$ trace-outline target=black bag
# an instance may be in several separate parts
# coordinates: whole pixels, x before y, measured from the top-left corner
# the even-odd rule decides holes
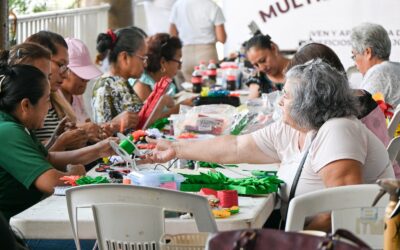
[[[310,250],[318,249],[325,250],[354,250],[359,249],[364,250],[371,249],[368,245],[348,231],[340,229],[335,232],[335,234],[322,237],[293,232],[286,232],[278,230],[268,229],[249,229],[247,230],[240,230],[220,232],[213,235],[210,238],[206,249],[211,250],[237,250],[241,249],[246,250],[260,250],[264,249],[279,250],[305,249]],[[342,237],[355,244],[351,244],[338,240]]]

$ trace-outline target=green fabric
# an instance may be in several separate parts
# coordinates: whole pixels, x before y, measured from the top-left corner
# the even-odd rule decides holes
[[[108,183],[109,183],[107,177],[103,176],[98,176],[94,178],[89,176],[83,176],[75,181],[76,184],[79,185],[95,184]]]
[[[239,166],[231,164],[227,164],[223,166],[222,166],[219,164],[218,163],[206,162],[199,161],[199,167],[206,168],[213,168],[213,169],[217,168],[230,167],[236,168]]]
[[[40,201],[43,195],[33,184],[36,179],[44,172],[52,168],[46,158],[48,153],[41,143],[37,139],[34,133],[28,130],[21,124],[8,114],[0,111],[0,210],[7,219]]]
[[[277,192],[280,185],[283,181],[279,179],[274,175],[266,176],[268,177],[258,178],[252,177],[239,179],[229,178],[219,172],[214,173],[209,171],[207,174],[201,172],[200,175],[194,175],[182,174],[186,179],[181,184],[180,190],[183,191],[197,192],[202,188],[211,188],[217,190],[237,190],[239,194],[245,195],[254,194],[266,194],[270,193]]]

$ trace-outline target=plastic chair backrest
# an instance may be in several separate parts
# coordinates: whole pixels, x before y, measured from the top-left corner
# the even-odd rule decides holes
[[[303,230],[303,228],[306,217],[315,215],[319,213],[332,211],[332,233],[340,228],[347,229],[363,240],[373,248],[382,248],[383,244],[383,231],[384,227],[383,218],[385,206],[388,204],[389,198],[387,195],[382,198],[375,207],[371,207],[376,195],[379,193],[379,186],[375,184],[363,184],[359,185],[352,185],[329,188],[309,193],[296,197],[290,202],[286,224],[285,231],[296,231]]]
[[[387,149],[389,156],[390,161],[393,162],[396,158],[399,152],[400,148],[400,136],[393,138],[389,143],[387,147]]]
[[[92,206],[99,249],[101,250],[116,249],[142,249],[155,250],[159,249],[159,240],[164,233],[164,209],[158,207],[136,204],[100,204]]]
[[[390,138],[393,138],[395,134],[397,128],[400,122],[400,104],[395,110],[393,116],[390,121],[388,125],[388,134]]]
[[[212,214],[206,198],[198,195],[176,191],[165,189],[139,186],[115,184],[98,184],[96,185],[89,185],[76,187],[66,190],[66,195],[69,217],[76,246],[78,250],[80,250],[79,235],[77,219],[77,213],[79,208],[90,208],[92,205],[108,203],[121,204],[138,204],[160,207],[166,210],[182,212],[188,212],[193,213],[197,227],[200,232],[217,232],[217,228],[215,220]]]

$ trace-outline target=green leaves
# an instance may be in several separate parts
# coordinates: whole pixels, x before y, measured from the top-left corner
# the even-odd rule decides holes
[[[186,179],[181,185],[181,191],[199,191],[202,187],[206,187],[213,188],[219,190],[223,189],[232,190],[237,190],[239,194],[266,194],[274,192],[277,192],[280,185],[283,181],[278,178],[274,175],[270,175],[262,178],[250,177],[241,179],[229,178],[219,172],[214,173],[209,171],[207,174],[201,172],[200,175],[194,175],[182,174]]]

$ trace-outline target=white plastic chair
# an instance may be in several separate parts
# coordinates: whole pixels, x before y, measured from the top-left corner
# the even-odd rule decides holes
[[[400,148],[400,136],[399,136],[392,139],[391,140],[388,145],[387,148],[388,153],[390,161],[392,162],[397,158]]]
[[[385,206],[388,204],[389,198],[387,195],[382,198],[375,207],[371,207],[372,203],[379,192],[379,186],[375,184],[363,184],[361,185],[352,185],[329,188],[309,193],[296,197],[290,202],[286,224],[285,231],[296,231],[303,230],[303,228],[306,217],[312,216],[322,212],[327,212],[332,211],[332,233],[340,228],[347,229],[363,240],[373,248],[383,248],[383,234],[384,226],[383,219]]]
[[[393,138],[396,130],[400,122],[400,104],[395,110],[393,116],[390,121],[388,125],[388,134],[390,138]]]
[[[77,219],[79,208],[89,208],[93,205],[108,203],[119,204],[133,204],[153,206],[162,208],[166,210],[182,212],[188,212],[193,213],[199,232],[217,232],[217,228],[215,220],[212,214],[206,198],[198,195],[165,189],[128,185],[114,184],[99,184],[97,185],[80,186],[66,190],[66,195],[68,211],[75,243],[78,250],[80,250],[79,235]]]
[[[92,206],[95,223],[98,246],[100,250],[117,249],[142,249],[155,250],[159,249],[159,240],[164,233],[164,209],[160,207],[132,204],[100,204]]]

